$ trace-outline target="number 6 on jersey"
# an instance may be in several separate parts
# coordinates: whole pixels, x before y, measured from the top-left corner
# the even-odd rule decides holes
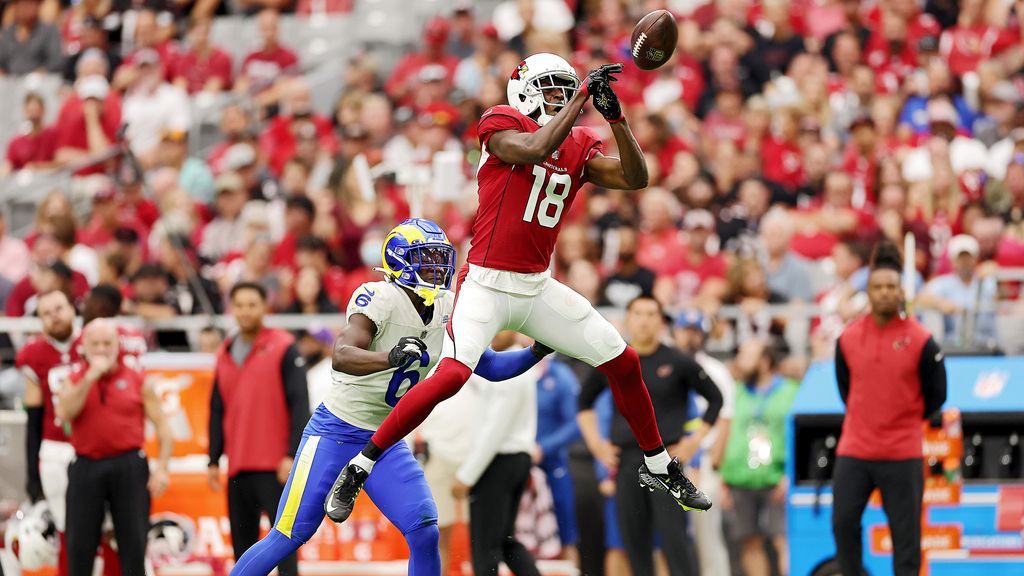
[[[534,165],[532,171],[535,177],[523,217],[523,221],[532,222],[536,211],[537,223],[546,228],[553,228],[557,225],[563,210],[565,201],[570,191],[572,183],[570,174],[554,173],[549,174],[543,166]],[[538,203],[539,192],[544,188],[545,198]],[[549,214],[552,206],[554,206],[554,214]],[[547,186],[544,187],[545,178],[547,178]]]

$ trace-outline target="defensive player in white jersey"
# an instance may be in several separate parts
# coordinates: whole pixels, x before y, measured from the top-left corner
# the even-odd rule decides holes
[[[385,239],[381,257],[386,281],[364,283],[354,294],[346,311],[348,324],[335,343],[332,359],[332,386],[323,403],[317,407],[307,425],[278,508],[274,528],[263,539],[243,554],[231,572],[232,576],[265,576],[285,557],[294,552],[314,534],[323,520],[328,492],[343,467],[359,451],[402,396],[433,368],[440,354],[444,331],[454,306],[454,296],[449,290],[454,273],[455,250],[439,226],[426,219],[409,219],[394,228]],[[435,576],[441,573],[436,507],[422,470],[404,441],[383,453],[377,465],[385,470],[366,483],[366,491],[380,511],[402,532],[410,548],[409,575]],[[530,349],[499,353],[487,349],[475,373],[493,381],[504,380],[525,372],[551,350],[537,343]]]

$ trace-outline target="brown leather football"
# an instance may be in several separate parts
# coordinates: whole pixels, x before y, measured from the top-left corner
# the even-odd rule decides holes
[[[634,62],[642,70],[653,70],[664,64],[672,55],[676,46],[678,35],[678,26],[673,16],[668,10],[656,10],[643,17],[634,28],[631,37],[631,51]]]

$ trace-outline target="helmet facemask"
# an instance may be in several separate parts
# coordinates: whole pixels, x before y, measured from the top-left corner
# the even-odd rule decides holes
[[[431,243],[410,246],[402,257],[406,265],[394,279],[399,284],[410,289],[424,300],[424,305],[431,306],[439,293],[450,288],[455,273],[455,250],[450,244]]]
[[[552,71],[538,76],[530,80],[527,85],[526,92],[528,96],[538,96],[541,103],[538,108],[539,114],[537,121],[539,125],[543,126],[568,103],[579,89],[580,79],[574,75],[566,72]],[[552,102],[547,99],[553,94],[560,94],[561,100]],[[548,111],[549,107],[554,109],[549,115]]]

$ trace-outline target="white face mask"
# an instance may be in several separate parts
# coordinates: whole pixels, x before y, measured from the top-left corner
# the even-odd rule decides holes
[[[359,249],[360,259],[365,266],[372,267],[377,267],[381,265],[381,259],[382,239],[378,237],[367,237],[362,242]]]

